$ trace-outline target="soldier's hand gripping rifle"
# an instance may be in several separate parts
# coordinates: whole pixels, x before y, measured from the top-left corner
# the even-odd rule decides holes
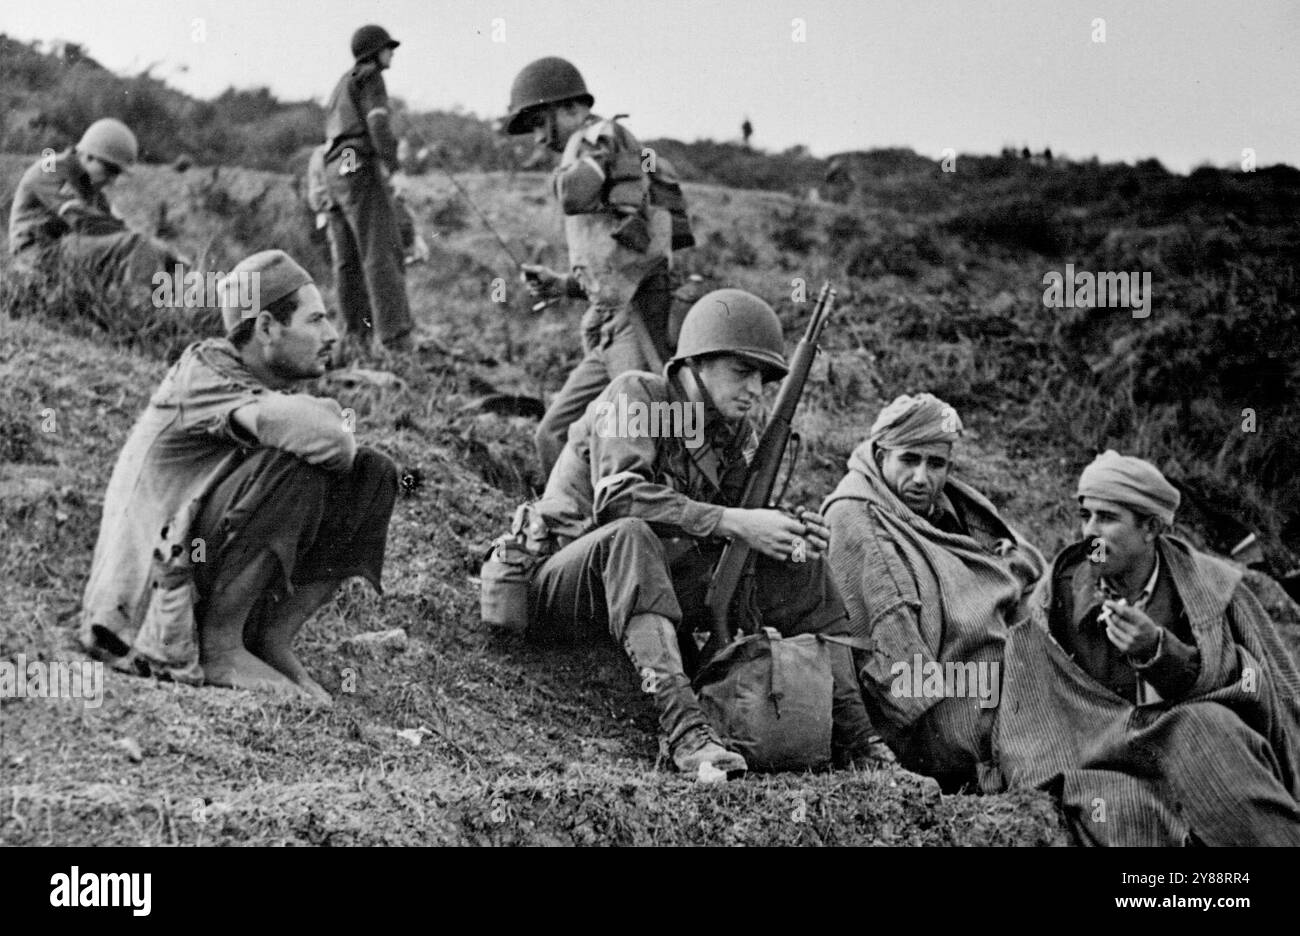
[[[750,466],[741,502],[735,506],[745,509],[769,508],[774,487],[791,435],[791,422],[804,390],[817,350],[817,343],[831,312],[836,293],[828,282],[822,287],[806,330],[794,353],[788,373],[782,384],[772,412]],[[732,612],[734,608],[747,608],[753,586],[754,553],[752,548],[738,537],[733,537],[726,546],[712,576],[705,600],[711,618],[712,635],[702,662],[731,642],[734,635]]]

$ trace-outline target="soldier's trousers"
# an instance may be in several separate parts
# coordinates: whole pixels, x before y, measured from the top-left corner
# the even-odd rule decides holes
[[[661,615],[677,625],[684,659],[693,657],[693,630],[705,626],[704,597],[722,546],[702,546],[693,540],[662,540],[645,521],[633,517],[613,521],[566,545],[543,563],[530,586],[530,636],[544,641],[596,640],[604,630],[622,647],[625,628],[634,615],[650,613]],[[806,632],[849,636],[848,615],[823,561],[781,562],[760,556],[756,563],[757,599],[764,625],[790,636]],[[872,731],[848,646],[828,643],[834,680],[833,711],[835,749],[849,753],[866,747]]]
[[[209,493],[190,534],[205,543],[206,560],[193,566],[200,600],[219,592],[269,551],[277,558],[282,572],[263,601],[273,602],[292,592],[297,585],[361,576],[381,592],[381,575],[389,522],[397,491],[397,468],[386,456],[361,446],[349,472],[331,472],[309,464],[289,453],[274,449],[259,449]]]
[[[66,234],[54,245],[26,250],[15,256],[15,269],[33,272],[42,271],[54,274],[55,270],[82,273],[100,280],[110,280],[151,289],[153,274],[162,271],[170,275],[177,258],[164,242],[133,231],[125,230],[106,234]]]
[[[644,278],[629,304],[618,309],[594,304],[584,312],[582,325],[585,354],[552,401],[535,432],[534,441],[544,474],[548,477],[566,443],[569,426],[581,417],[586,408],[614,378],[628,371],[654,369],[645,343],[647,338],[662,363],[668,359],[667,326],[673,296],[667,267]],[[640,328],[632,319],[639,318]]]
[[[404,259],[398,223],[390,195],[376,164],[367,163],[348,175],[339,176],[339,161],[326,165],[328,189],[337,207],[329,213],[328,228],[339,304],[343,318],[344,331],[368,343],[372,336],[385,345],[399,340],[413,329],[406,289]]]

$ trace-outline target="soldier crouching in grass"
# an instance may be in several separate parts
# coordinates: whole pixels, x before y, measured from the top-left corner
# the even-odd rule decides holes
[[[738,289],[708,293],[692,307],[683,324],[676,354],[662,375],[633,371],[616,377],[573,425],[537,510],[551,553],[531,580],[531,637],[590,639],[605,630],[624,648],[658,710],[661,742],[675,766],[684,773],[699,773],[702,764],[729,773],[747,770],[745,758],[725,748],[706,716],[686,674],[683,650],[692,657],[695,629],[707,624],[704,597],[726,539],[738,537],[760,554],[756,567],[757,597],[764,623],[788,636],[800,633],[847,634],[848,618],[821,559],[829,533],[818,514],[805,510],[799,520],[776,509],[738,509],[757,440],[750,416],[761,399],[763,385],[787,374],[780,321],[767,303]],[[833,682],[833,755],[841,765],[870,756],[871,728],[847,647],[830,644]],[[658,435],[643,431],[620,432],[612,412],[646,412],[672,405],[699,407],[704,432]]]
[[[148,284],[156,270],[169,270],[182,259],[171,248],[154,238],[132,231],[112,209],[105,193],[121,173],[128,172],[137,159],[138,147],[134,133],[117,119],[103,118],[89,125],[75,148],[56,154],[51,151],[26,170],[17,185],[10,216],[10,248],[17,270],[53,274],[63,271],[81,271],[91,275],[142,286]]]
[[[292,641],[307,619],[351,576],[362,576],[379,590],[388,526],[397,488],[396,467],[385,455],[357,446],[350,418],[334,400],[291,392],[295,382],[323,375],[338,337],[310,275],[283,251],[271,250],[244,259],[222,283],[222,317],[228,335],[192,344],[166,375],[126,441],[109,483],[91,574],[84,594],[80,639],[92,654],[122,668],[191,682],[330,698],[292,652]]]

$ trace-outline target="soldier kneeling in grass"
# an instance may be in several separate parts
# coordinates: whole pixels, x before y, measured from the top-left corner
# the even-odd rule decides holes
[[[155,238],[130,230],[108,202],[105,191],[137,161],[138,147],[134,133],[118,120],[106,117],[90,125],[75,148],[56,154],[51,150],[22,174],[12,203],[9,237],[16,270],[51,274],[71,269],[107,279],[147,285],[156,271],[172,269],[181,260],[172,249]]]
[[[296,382],[323,374],[338,337],[310,275],[281,250],[258,252],[237,265],[222,283],[222,316],[228,335],[191,344],[164,378],[125,443],[108,486],[98,542],[83,602],[80,639],[92,654],[125,669],[218,686],[302,693],[327,702],[328,694],[307,672],[290,647],[301,626],[351,576],[362,576],[378,589],[397,480],[396,467],[386,456],[356,445],[351,418],[334,400],[291,391]]]
[[[568,439],[535,512],[534,535],[548,539],[540,554],[549,554],[530,583],[531,636],[589,639],[602,629],[619,642],[635,666],[642,687],[656,702],[662,744],[675,766],[684,773],[700,774],[702,764],[729,773],[749,769],[743,755],[725,748],[686,675],[686,658],[696,655],[694,631],[707,624],[704,597],[727,538],[739,538],[758,553],[756,600],[765,624],[788,636],[801,633],[848,634],[848,617],[821,558],[830,533],[818,514],[805,510],[798,519],[776,509],[738,509],[757,439],[751,419],[766,384],[788,373],[779,318],[767,303],[738,289],[724,289],[707,294],[691,308],[683,324],[676,353],[662,375],[634,370],[616,377],[569,429]],[[838,764],[865,763],[872,758],[872,733],[847,646],[831,645],[833,754]],[[682,413],[669,426],[636,420],[636,413]]]

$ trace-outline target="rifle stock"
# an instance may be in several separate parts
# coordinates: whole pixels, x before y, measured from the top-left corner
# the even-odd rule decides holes
[[[782,385],[772,412],[752,461],[741,502],[734,505],[747,510],[768,507],[791,434],[791,423],[805,386],[818,349],[817,343],[831,311],[836,293],[828,282],[822,287],[806,330],[792,358],[789,371]],[[712,633],[710,647],[715,652],[730,643],[733,633],[731,610],[743,581],[752,574],[753,552],[749,545],[734,536],[726,545],[712,576],[705,600],[711,621]]]

